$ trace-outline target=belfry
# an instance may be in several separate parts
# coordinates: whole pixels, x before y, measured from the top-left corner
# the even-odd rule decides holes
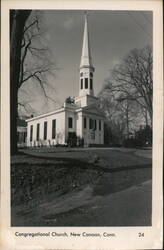
[[[83,37],[82,50],[80,63],[79,72],[79,96],[78,96],[75,98],[75,102],[77,105],[82,107],[87,106],[96,102],[97,98],[94,95],[94,74],[95,68],[93,67],[91,53],[90,43],[88,25],[87,14],[85,14],[84,23],[84,30]]]
[[[81,56],[80,69],[80,77],[79,96],[82,96],[87,94],[90,95],[94,95],[93,82],[93,78],[94,68],[92,64],[91,52],[90,45],[88,27],[87,15],[86,13],[85,18],[84,32],[83,39],[82,52]]]
[[[51,112],[34,117],[27,120],[27,147],[40,146],[54,146],[58,144],[67,145],[72,138],[76,139],[76,145],[81,146],[99,145],[104,143],[104,117],[102,113],[97,106],[97,97],[94,96],[94,72],[95,70],[92,61],[90,43],[88,25],[87,14],[85,14],[84,21],[84,29],[82,45],[82,50],[79,71],[79,95],[70,102],[67,98],[62,106],[58,109]]]

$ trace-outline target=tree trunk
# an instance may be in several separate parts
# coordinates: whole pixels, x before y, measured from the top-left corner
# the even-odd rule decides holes
[[[18,92],[18,87],[20,71],[21,50],[21,46],[23,34],[25,23],[31,12],[31,10],[12,10],[10,14],[10,149],[11,155],[16,154],[17,152],[17,120]]]

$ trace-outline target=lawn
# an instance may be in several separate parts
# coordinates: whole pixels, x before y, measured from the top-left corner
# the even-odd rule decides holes
[[[48,148],[41,148],[37,149],[28,149],[21,151],[19,155],[12,157],[11,172],[11,197],[12,205],[11,222],[12,226],[58,226],[56,219],[60,214],[67,213],[83,206],[90,202],[95,197],[100,196],[104,197],[111,194],[119,192],[133,186],[138,185],[146,181],[151,179],[151,159],[142,157],[136,155],[136,150],[132,149],[125,150],[109,149],[95,149],[91,148],[87,149]],[[52,211],[54,211],[51,217]]]

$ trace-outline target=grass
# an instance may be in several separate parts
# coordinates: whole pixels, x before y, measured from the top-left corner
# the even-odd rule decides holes
[[[52,202],[56,203],[61,202],[61,198],[67,200],[70,196],[82,191],[88,186],[92,187],[92,195],[95,196],[99,195],[104,196],[127,188],[134,185],[137,185],[147,180],[151,179],[151,163],[150,159],[145,159],[128,153],[116,151],[95,150],[79,151],[68,150],[58,149],[45,149],[41,149],[31,150],[27,150],[12,158],[11,171],[11,188],[12,220],[11,222],[12,226],[47,226],[47,218],[49,218],[49,214],[46,218],[43,211],[41,208],[43,203],[48,205],[46,206],[51,208]],[[53,215],[49,224],[51,226],[56,225],[55,216]],[[85,201],[85,193],[83,199]]]

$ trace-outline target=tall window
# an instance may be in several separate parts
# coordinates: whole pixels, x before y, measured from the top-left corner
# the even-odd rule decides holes
[[[88,87],[88,78],[85,78],[85,89],[89,88]]]
[[[55,139],[56,135],[56,119],[52,120],[52,139]]]
[[[90,79],[90,88],[92,91],[93,87],[93,79]]]
[[[97,121],[92,119],[90,119],[89,122],[89,129],[93,129],[96,130],[97,128]]]
[[[83,89],[83,79],[81,79],[81,89]]]
[[[97,121],[96,120],[94,121],[95,125],[94,123],[94,128],[96,131],[97,127]]]
[[[101,132],[101,120],[99,120],[99,129]]]
[[[27,132],[24,132],[23,135],[23,142],[25,143],[26,142]]]
[[[30,141],[34,140],[33,139],[33,125],[31,125],[30,128]]]
[[[20,134],[21,133],[17,132],[17,141],[20,142]]]
[[[74,118],[70,117],[68,119],[68,126],[69,128],[73,128],[73,119]]]
[[[36,136],[36,140],[39,141],[40,128],[40,124],[38,122],[37,127]]]
[[[84,129],[88,128],[87,127],[87,120],[85,116],[84,118]]]
[[[89,129],[93,129],[93,124],[94,126],[93,121],[92,119],[89,119]]]
[[[47,140],[47,121],[45,121],[44,124],[44,140]]]

